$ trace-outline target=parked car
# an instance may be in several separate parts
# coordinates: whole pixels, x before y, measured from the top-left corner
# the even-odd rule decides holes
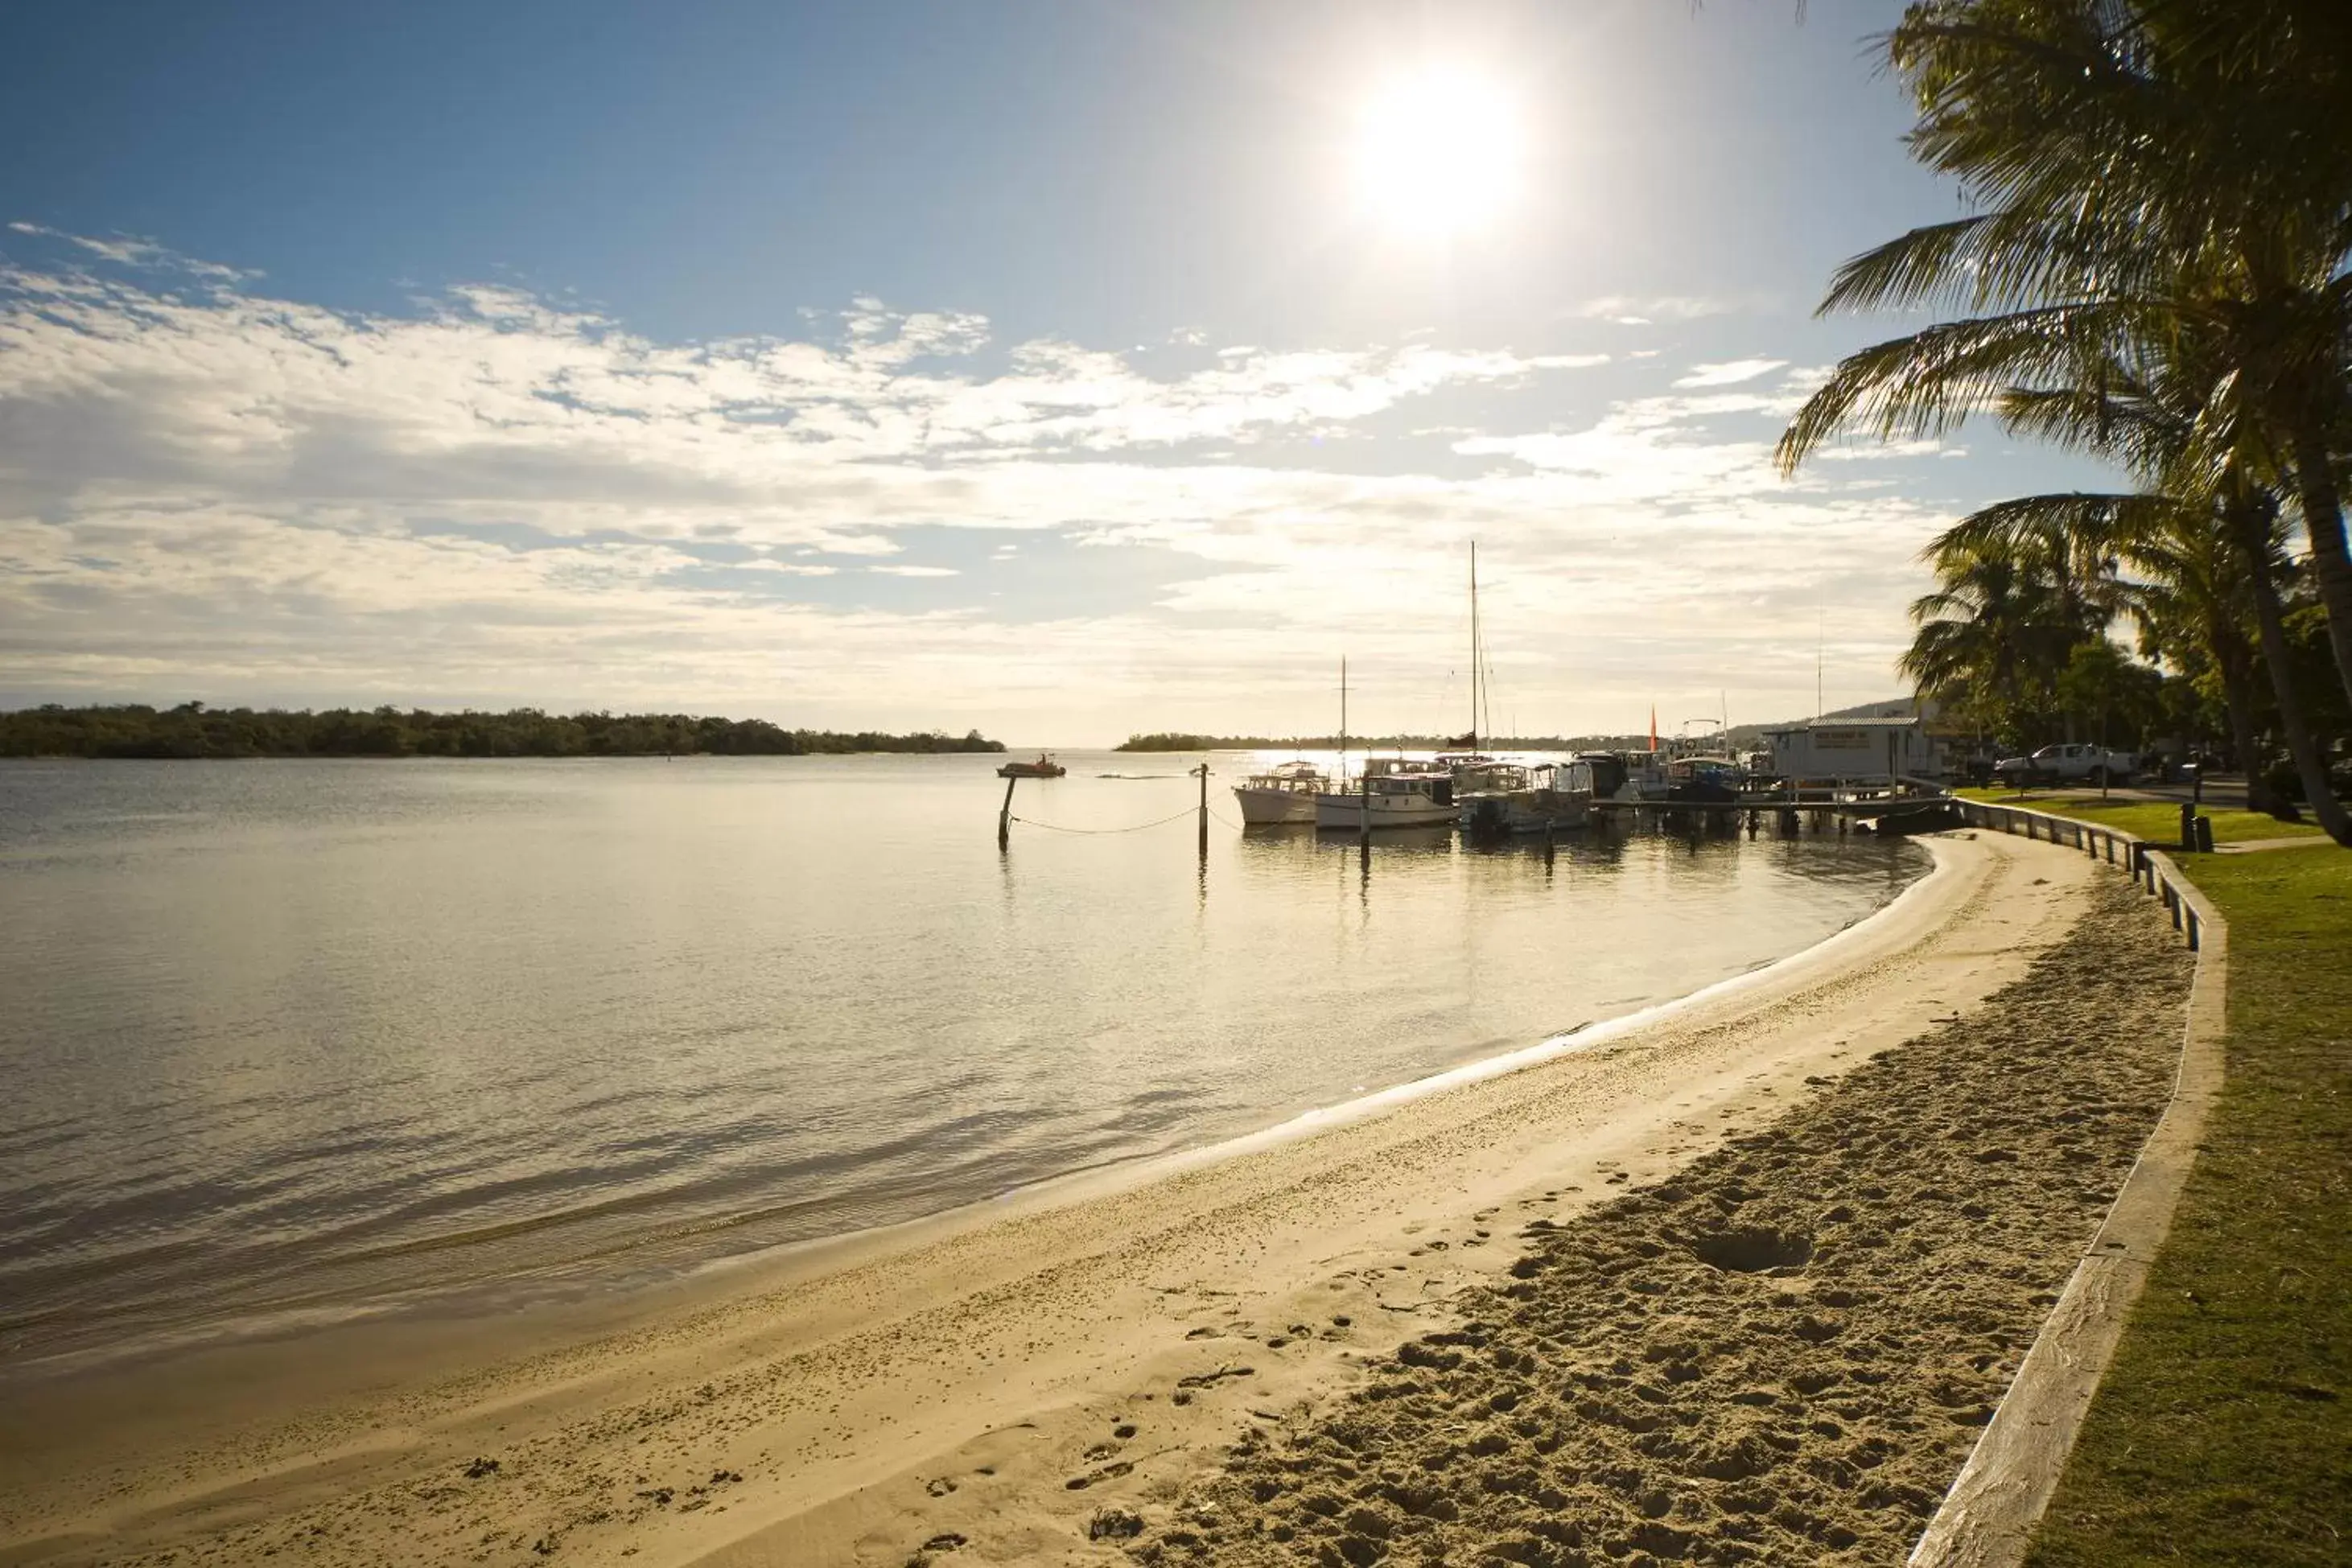
[[[2135,755],[2088,743],[2071,743],[2043,747],[2027,757],[2002,758],[1993,769],[1995,779],[2010,788],[2065,783],[2113,784],[2127,783],[2138,768]]]

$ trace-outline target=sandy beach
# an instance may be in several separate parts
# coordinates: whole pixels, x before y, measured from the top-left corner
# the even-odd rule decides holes
[[[1184,1561],[1898,1561],[1966,1453],[2163,1101],[2179,1036],[2188,958],[2124,881],[2055,846],[1967,832],[1933,840],[1937,869],[1882,913],[1802,956],[1534,1060],[1224,1149],[1068,1181],[941,1218],[710,1274],[625,1322],[581,1311],[429,1332],[363,1326],[26,1389],[0,1419],[0,1562],[593,1563],[748,1564]]]

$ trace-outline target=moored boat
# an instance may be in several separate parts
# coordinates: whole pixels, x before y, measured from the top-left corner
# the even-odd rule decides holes
[[[1013,761],[1002,765],[997,770],[997,777],[1010,779],[1052,779],[1066,776],[1066,768],[1053,760],[1050,754],[1041,753],[1034,761]]]
[[[1704,755],[1675,758],[1666,766],[1667,799],[1676,802],[1697,803],[1737,803],[1745,770],[1738,760],[1727,756]]]
[[[1332,791],[1333,780],[1312,761],[1297,758],[1249,778],[1232,788],[1244,826],[1314,822],[1317,819],[1316,802],[1319,795]]]
[[[1372,759],[1351,790],[1324,792],[1315,797],[1315,820],[1318,829],[1349,830],[1445,825],[1454,822],[1456,809],[1453,775],[1430,764],[1378,765],[1381,759]]]
[[[1523,767],[1504,764],[1521,778],[1516,787],[1487,789],[1460,798],[1460,824],[1464,831],[1476,838],[1584,828],[1590,822],[1594,792],[1592,768],[1581,760]]]

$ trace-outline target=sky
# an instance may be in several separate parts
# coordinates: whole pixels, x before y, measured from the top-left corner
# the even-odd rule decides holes
[[[0,704],[123,701],[719,712],[814,727],[979,729],[1017,742],[1087,745],[1152,729],[1286,734],[1331,729],[1345,655],[1356,732],[1458,730],[1469,717],[1469,551],[1475,541],[1496,730],[1579,734],[1786,718],[1895,695],[1921,544],[1971,506],[2104,477],[1974,424],[1940,442],[1843,444],[1783,478],[1770,444],[1828,365],[1916,321],[1812,316],[1836,264],[1958,204],[1905,155],[1906,102],[1867,47],[1900,13],[1895,0],[942,4],[131,5],[90,0],[0,18]]]

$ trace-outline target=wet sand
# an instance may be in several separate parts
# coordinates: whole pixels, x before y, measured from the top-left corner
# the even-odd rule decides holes
[[[591,1332],[560,1315],[422,1341],[362,1328],[307,1347],[249,1347],[12,1398],[0,1427],[0,1562],[867,1563],[1175,1561],[1572,1561],[1610,1547],[1763,1552],[1781,1539],[1876,1562],[1932,1508],[2162,1098],[2187,963],[2129,895],[2077,930],[2116,880],[2054,847],[1963,833],[1936,842],[1939,869],[1880,915],[1808,954],[1522,1070],[1465,1082],[1300,1135],[1063,1184],[976,1210],[708,1278],[641,1321]],[[1454,1501],[1455,1519],[1408,1510],[1418,1475]],[[1808,1258],[1745,1251],[1744,1233],[1803,1239]]]

